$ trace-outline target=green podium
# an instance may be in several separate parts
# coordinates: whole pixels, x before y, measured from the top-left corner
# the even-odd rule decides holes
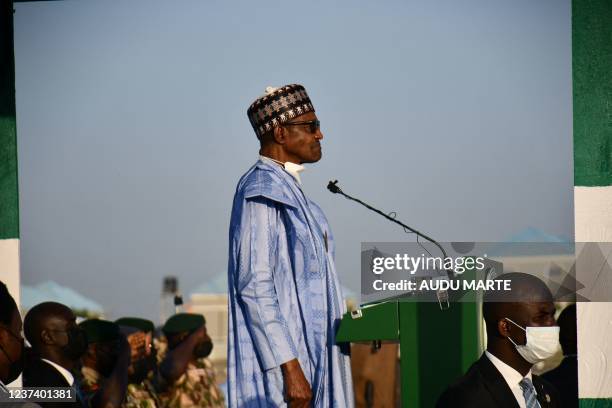
[[[439,394],[453,381],[463,374],[482,352],[482,325],[480,302],[451,303],[448,309],[442,310],[437,302],[388,301],[366,306],[344,315],[336,335],[336,342],[398,342],[400,349],[400,374],[402,407],[434,407]]]

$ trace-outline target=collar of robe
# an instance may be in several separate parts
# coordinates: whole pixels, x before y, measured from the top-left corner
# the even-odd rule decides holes
[[[282,162],[272,158],[266,156],[260,155],[260,158],[264,160],[268,160],[278,164],[282,166],[298,183],[301,187],[301,179],[299,173],[303,171],[306,168],[303,166],[295,163],[289,162]]]

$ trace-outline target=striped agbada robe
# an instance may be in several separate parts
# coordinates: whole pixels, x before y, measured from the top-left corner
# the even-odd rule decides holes
[[[340,286],[334,265],[334,243],[328,223],[321,209],[305,196],[298,182],[279,165],[260,159],[239,181],[234,198],[230,225],[228,275],[229,289],[228,394],[227,399],[230,407],[286,407],[283,394],[283,380],[280,365],[296,357],[313,391],[312,407],[350,407],[354,406],[349,356],[334,341],[335,332],[345,308]]]

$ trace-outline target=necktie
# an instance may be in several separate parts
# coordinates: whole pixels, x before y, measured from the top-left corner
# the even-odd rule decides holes
[[[80,403],[82,406],[86,405],[85,402],[85,400],[79,385],[75,380],[70,387],[74,389],[76,396],[76,401]]]
[[[518,385],[521,387],[526,404],[526,408],[542,408],[536,398],[536,393],[535,389],[531,380],[527,378],[523,378]]]

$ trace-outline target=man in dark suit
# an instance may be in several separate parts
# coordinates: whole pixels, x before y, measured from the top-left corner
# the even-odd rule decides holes
[[[483,304],[483,314],[486,324],[488,341],[487,349],[480,359],[472,365],[465,375],[445,390],[438,400],[436,407],[441,408],[485,407],[522,408],[553,408],[562,407],[556,390],[547,382],[531,372],[532,365],[555,354],[559,347],[558,335],[559,331],[554,318],[555,309],[551,292],[541,280],[530,275],[519,273],[508,273],[497,278],[511,281],[511,293],[486,292]]]
[[[24,340],[21,334],[22,328],[22,320],[16,302],[10,294],[5,284],[0,281],[0,392],[7,393],[6,385],[16,380],[21,373],[23,366],[23,358]]]
[[[24,329],[26,337],[31,345],[33,355],[26,362],[23,374],[23,383],[25,387],[74,387],[76,393],[78,389],[72,372],[86,349],[87,345],[85,334],[76,324],[76,317],[70,308],[62,304],[54,302],[45,302],[33,307],[27,314],[24,320]],[[40,403],[45,407],[64,407],[81,406],[81,402],[77,395],[76,402],[52,402]]]
[[[543,378],[555,386],[562,398],[563,406],[569,408],[576,408],[579,406],[578,391],[578,372],[577,349],[577,332],[576,309],[576,304],[572,304],[564,309],[559,316],[557,321],[560,328],[560,341],[564,356],[564,358],[558,367],[544,374]]]

